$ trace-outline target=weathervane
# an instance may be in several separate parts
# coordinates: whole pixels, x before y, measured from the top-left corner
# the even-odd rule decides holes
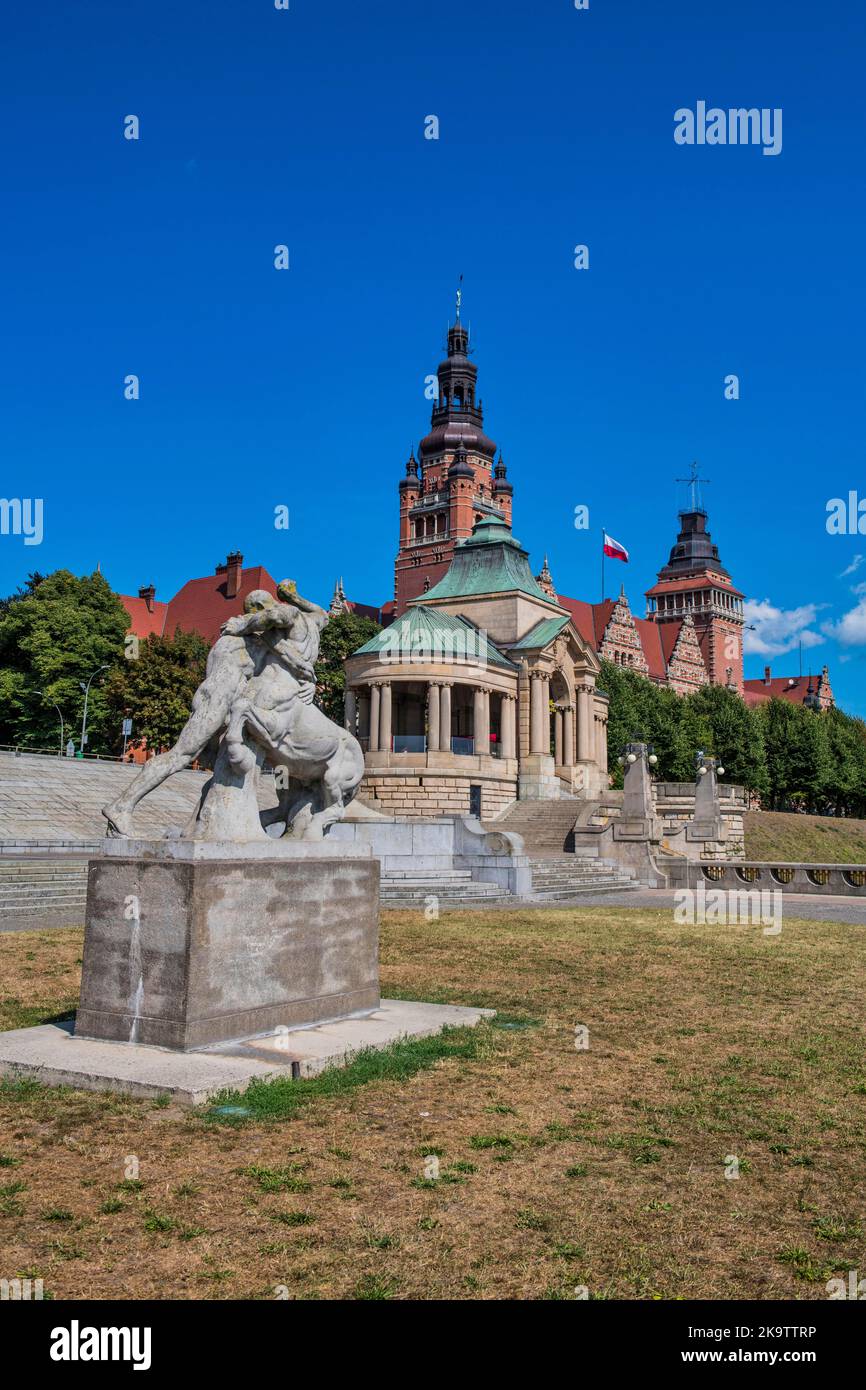
[[[456,294],[456,319],[458,323],[460,320],[460,313],[462,301],[462,291],[463,275],[461,274],[459,278],[458,288]]]
[[[691,489],[691,493],[692,511],[700,509],[699,492],[699,484],[704,483],[709,483],[710,479],[703,479],[698,477],[698,464],[695,460],[690,467],[690,474],[689,478],[678,478],[674,481],[689,485]]]

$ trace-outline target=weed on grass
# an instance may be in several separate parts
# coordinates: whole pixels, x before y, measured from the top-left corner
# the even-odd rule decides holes
[[[375,1082],[405,1082],[421,1071],[432,1068],[442,1060],[475,1058],[480,1050],[482,1025],[471,1029],[464,1027],[446,1028],[439,1035],[397,1042],[383,1049],[366,1049],[358,1054],[347,1067],[331,1068],[314,1077],[294,1080],[280,1077],[254,1082],[243,1092],[243,1108],[250,1113],[244,1119],[271,1120],[292,1119],[305,1106],[317,1099],[343,1096],[359,1087]],[[240,1093],[227,1091],[214,1098],[218,1108],[209,1110],[204,1118],[213,1121],[226,1120],[218,1112],[219,1107],[231,1105],[240,1100]]]

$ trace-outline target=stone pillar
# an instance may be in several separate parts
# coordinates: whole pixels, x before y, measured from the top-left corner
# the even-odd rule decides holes
[[[369,740],[370,734],[370,697],[368,692],[358,693],[357,701],[358,707],[358,733],[359,737]]]
[[[561,707],[557,706],[554,711],[554,755],[555,765],[560,768],[563,764],[563,712]]]
[[[476,755],[489,755],[490,746],[489,691],[477,687],[474,692],[474,715],[473,719],[474,749]]]
[[[383,682],[381,691],[379,737],[379,747],[380,751],[390,752],[391,748],[392,726],[392,687],[390,682]]]
[[[443,683],[440,695],[440,718],[439,751],[451,752],[451,692],[452,688],[450,683]]]
[[[530,754],[549,754],[549,728],[547,732],[547,739],[545,743],[545,725],[547,713],[544,695],[547,683],[539,673],[533,672],[531,676],[530,737]]]
[[[440,686],[431,681],[428,685],[428,692],[427,747],[428,751],[439,751],[440,743]]]
[[[578,686],[578,761],[593,761],[593,741],[594,725],[593,694],[592,687],[588,685]]]
[[[600,769],[603,774],[607,774],[609,766],[608,757],[607,726],[607,718],[601,717],[598,723],[598,738],[597,755],[596,759]]]
[[[574,737],[573,706],[568,705],[563,708],[563,764],[568,767],[574,766]]]
[[[374,752],[379,750],[379,739],[380,709],[381,697],[381,687],[379,683],[373,683],[370,688],[370,716],[369,739],[369,751]]]
[[[509,695],[502,695],[500,720],[502,741],[502,755],[504,759],[513,759],[517,756],[516,747],[516,721],[517,701],[516,697]]]
[[[344,727],[354,735],[356,730],[357,707],[355,690],[350,687],[346,687],[344,699]]]

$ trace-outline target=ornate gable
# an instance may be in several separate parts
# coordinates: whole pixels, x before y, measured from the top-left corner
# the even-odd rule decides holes
[[[649,669],[638,632],[632,616],[627,598],[623,590],[616,602],[605,630],[599,648],[599,657],[614,663],[626,666],[645,676],[649,676]]]
[[[709,679],[695,627],[690,615],[686,615],[683,620],[667,666],[667,684],[679,694],[690,694],[709,682]]]

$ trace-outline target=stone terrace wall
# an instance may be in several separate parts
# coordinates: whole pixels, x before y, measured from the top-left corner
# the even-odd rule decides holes
[[[428,769],[415,772],[387,769],[367,769],[359,793],[361,800],[384,814],[402,819],[424,819],[470,815],[470,785],[480,785],[482,789],[481,819],[492,820],[517,798],[517,782],[513,777],[498,777],[484,774],[460,776]]]
[[[0,841],[55,841],[92,843],[104,837],[105,824],[100,808],[120,794],[140,770],[128,764],[61,758],[47,755],[0,753]],[[194,810],[209,773],[186,771],[177,774],[143,801],[135,813],[136,827],[141,838],[161,838],[167,829],[185,823]],[[275,800],[272,779],[263,779],[260,805],[271,806]]]
[[[695,807],[695,789],[693,783],[679,784],[658,782],[653,784],[655,810],[662,823],[662,847],[695,860],[742,860],[745,854],[744,819],[747,808],[747,798],[744,788],[726,784],[719,787],[720,819],[721,834],[719,839],[699,841],[686,840],[686,826],[693,820]]]

